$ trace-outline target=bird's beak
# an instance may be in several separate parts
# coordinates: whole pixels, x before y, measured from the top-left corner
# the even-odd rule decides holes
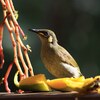
[[[29,31],[37,33],[39,33],[39,30],[37,29],[29,29]]]
[[[29,31],[37,33],[39,35],[45,36],[44,35],[41,30],[42,29],[29,29]]]

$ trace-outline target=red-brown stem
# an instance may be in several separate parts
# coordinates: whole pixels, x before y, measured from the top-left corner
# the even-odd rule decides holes
[[[34,76],[34,72],[29,58],[27,51],[24,51],[24,52],[28,65],[31,76]]]
[[[33,76],[34,75],[31,63],[27,53],[26,47],[24,46],[20,38],[18,38],[18,40],[24,50],[24,53],[27,60],[28,66],[30,70],[31,75]],[[18,27],[19,31],[21,31],[21,34],[23,32],[19,25],[18,26],[18,22],[17,22],[11,9],[9,6],[9,2],[6,0],[8,7],[8,9],[11,14],[15,27]],[[17,34],[15,30],[16,35],[19,36],[19,35],[18,31]]]
[[[19,42],[22,47],[26,60],[28,64],[28,66],[31,76],[34,76],[34,72],[30,61],[27,51],[28,52],[27,48],[25,47],[20,38],[18,34],[18,38],[17,36]]]
[[[20,37],[20,32],[21,34],[24,38],[24,40],[26,36],[25,35],[23,31],[19,25],[16,18],[17,14],[17,13],[14,8],[12,0],[1,0],[2,7],[3,9],[4,17],[5,21],[4,21],[10,34],[10,37],[13,45],[14,55],[14,59],[13,63],[15,63],[16,66],[19,72],[20,76],[20,80],[21,80],[26,77],[28,77],[28,68],[31,75],[32,76],[34,75],[33,70],[28,54],[28,48],[25,46],[24,45]],[[9,89],[7,80],[11,69],[13,65],[13,64],[10,64],[10,65],[4,78],[5,87],[8,92],[10,92],[10,89]],[[20,65],[19,60],[19,58],[22,64],[24,69],[24,74],[23,71]],[[23,55],[25,56],[26,60],[28,65],[26,65]],[[9,16],[6,18],[6,17],[8,14]],[[25,53],[22,53],[22,49],[23,51]],[[2,40],[1,43],[2,45]],[[15,38],[14,36],[15,34]]]
[[[18,91],[19,95],[20,94],[24,93],[24,91],[20,89]]]
[[[10,25],[7,19],[5,19],[5,23],[7,27],[11,37],[12,45],[13,43],[14,55],[14,61],[16,65],[18,70],[19,70],[20,75],[23,76],[24,74],[22,71],[21,66],[20,68],[19,62],[17,56],[17,51],[16,42],[14,38],[13,33],[12,34],[13,29]],[[6,12],[4,10],[4,16],[6,16]],[[22,79],[22,78],[21,77],[21,79]]]
[[[3,67],[4,63],[4,57],[2,44],[3,34],[3,25],[0,25],[0,69]]]
[[[13,20],[15,24],[16,25],[17,25],[23,37],[25,37],[25,35],[23,31],[20,27],[17,21],[16,20],[16,19],[10,6],[13,6],[12,3],[9,2],[9,0],[5,0],[5,1],[7,5],[8,10],[11,14]]]
[[[4,10],[6,5],[4,1],[5,0],[0,0],[0,1],[2,5],[2,6]]]
[[[23,79],[24,75],[24,74],[21,68],[18,60],[17,49],[16,43],[14,37],[12,33],[10,33],[11,38],[13,46],[14,52],[14,63],[15,63],[17,68],[19,71],[20,75],[20,79]]]
[[[24,60],[21,49],[21,45],[18,38],[19,38],[19,31],[17,25],[15,28],[15,34],[16,32],[15,36],[16,34],[16,39],[18,46],[18,55],[22,63],[25,73],[26,77],[28,77],[28,68]],[[26,48],[25,47],[25,49],[26,49]]]
[[[13,61],[9,66],[4,77],[4,82],[5,88],[8,93],[12,92],[11,91],[8,85],[8,78],[13,65]]]
[[[2,24],[0,26],[0,49],[2,47],[2,43],[3,35],[3,28],[4,28]]]
[[[3,67],[4,63],[4,57],[2,44],[3,36],[3,32],[5,20],[9,15],[8,13],[7,16],[6,15],[0,25],[0,69]]]
[[[28,68],[24,60],[23,55],[21,49],[20,43],[18,41],[17,45],[18,43],[18,55],[20,59],[24,69],[25,76],[28,77]]]
[[[13,22],[11,21],[13,20],[10,20],[10,24],[16,34],[16,39],[18,46],[18,55],[24,68],[26,78],[27,76],[28,78],[28,68],[24,60],[23,55],[21,49],[21,45],[18,39],[19,35],[18,29],[17,26],[15,27]],[[23,48],[26,49],[28,48]],[[15,42],[15,41],[14,40],[14,42]],[[13,46],[14,48],[14,45]]]
[[[19,25],[18,26],[18,27],[20,31],[20,32],[22,35],[24,39],[26,37],[23,31]]]
[[[15,11],[12,0],[9,1],[11,9],[14,11]]]

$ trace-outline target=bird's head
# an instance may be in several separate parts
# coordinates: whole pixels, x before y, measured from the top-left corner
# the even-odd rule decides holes
[[[57,39],[55,33],[53,31],[46,29],[30,29],[28,30],[36,33],[37,33],[40,38],[41,42],[44,43],[49,43],[56,44],[57,43]]]

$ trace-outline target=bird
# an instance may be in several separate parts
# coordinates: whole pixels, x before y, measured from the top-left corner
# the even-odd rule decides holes
[[[48,29],[29,29],[29,31],[36,33],[37,33],[38,37],[39,36],[41,43],[41,59],[45,67],[48,71],[50,73],[55,77],[57,78],[72,77],[77,78],[82,76],[82,74],[78,65],[76,61],[75,60],[67,50],[58,44],[58,41],[56,36],[54,32]]]

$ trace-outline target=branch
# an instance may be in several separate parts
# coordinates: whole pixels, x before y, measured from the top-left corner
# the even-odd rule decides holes
[[[28,50],[30,50],[30,48],[29,48],[23,44],[23,43],[20,37],[20,33],[22,35],[25,40],[26,38],[26,37],[23,31],[17,21],[18,16],[18,12],[15,10],[12,0],[0,0],[0,1],[2,5],[4,17],[3,23],[7,25],[6,26],[10,34],[10,38],[12,42],[14,54],[14,58],[13,63],[15,63],[16,66],[19,72],[20,78],[21,81],[24,78],[29,77],[29,73],[27,72],[30,72],[30,75],[33,76],[34,74],[30,59],[28,55]],[[1,49],[0,54],[0,65],[1,63],[0,67],[1,69],[2,64],[3,66],[4,60],[2,45],[2,41],[3,31],[3,27],[0,26],[1,33],[0,34],[0,51]],[[9,67],[5,76],[4,79],[5,86],[7,91],[9,92],[10,90],[8,86],[8,84],[7,79],[10,73],[11,67]],[[21,66],[19,62],[19,59],[22,64],[22,67]],[[24,60],[24,55],[25,57],[26,60]],[[22,68],[23,67],[24,71],[24,73],[22,69]],[[11,65],[13,66],[13,64]]]

